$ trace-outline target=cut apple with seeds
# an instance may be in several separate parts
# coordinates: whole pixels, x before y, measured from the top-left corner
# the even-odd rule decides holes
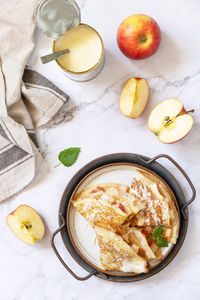
[[[171,98],[164,101],[157,105],[153,110],[150,115],[148,122],[148,126],[151,131],[156,135],[161,142],[166,143],[173,143],[181,139],[187,135],[190,131],[193,125],[193,119],[191,115],[185,110],[181,101],[175,98]]]
[[[20,205],[20,206],[7,216],[7,221],[8,225],[11,230],[16,236],[18,238],[22,241],[27,244],[33,244],[38,240],[42,239],[42,236],[43,238],[45,232],[45,228],[41,218],[39,214],[31,207],[27,205]]]
[[[141,115],[141,114],[144,110],[147,104],[149,93],[149,89],[148,84],[146,80],[141,78],[132,78],[128,79],[123,88],[121,93],[120,100],[120,111],[127,117],[132,118],[136,118]]]

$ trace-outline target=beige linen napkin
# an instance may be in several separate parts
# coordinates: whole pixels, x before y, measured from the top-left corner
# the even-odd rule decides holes
[[[33,13],[37,0],[1,0],[0,19],[0,201],[6,199],[22,189],[34,179],[41,161],[41,156],[37,147],[34,128],[38,127],[49,121],[56,113],[60,109],[64,102],[68,100],[68,96],[61,91],[53,84],[44,77],[35,71],[28,69],[24,71],[27,60],[34,46],[33,35],[34,29]]]

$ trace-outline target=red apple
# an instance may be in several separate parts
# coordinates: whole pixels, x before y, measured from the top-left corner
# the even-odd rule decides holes
[[[160,141],[167,144],[177,142],[183,138],[189,133],[192,128],[193,124],[193,119],[189,112],[193,112],[193,110],[189,111],[185,110],[181,101],[175,98],[171,98],[164,101],[159,104],[154,108],[149,117],[148,124],[149,129],[155,134]]]
[[[137,14],[128,17],[121,23],[118,29],[117,36],[117,42],[120,49],[124,55],[130,58],[135,59],[143,59],[149,57],[155,53],[158,48],[160,44],[161,38],[161,34],[160,29],[158,25],[155,20],[150,17],[146,15],[141,14]]]

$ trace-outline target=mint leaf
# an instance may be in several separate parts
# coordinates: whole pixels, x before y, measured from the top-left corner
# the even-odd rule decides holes
[[[157,247],[161,248],[162,247],[168,247],[168,242],[164,239],[162,237],[158,237],[158,239],[157,237],[155,242]]]
[[[80,152],[80,148],[69,148],[67,149],[66,149],[60,152],[59,156],[58,157],[58,158],[63,165],[67,167],[69,167],[73,165],[76,161]],[[59,163],[57,166],[60,165]]]
[[[155,240],[156,246],[160,248],[163,247],[168,247],[168,243],[163,237],[162,239],[162,235],[164,231],[164,226],[162,225],[160,225],[156,227],[153,233],[153,240]]]
[[[153,233],[153,239],[155,240],[157,238],[161,237],[164,231],[164,226],[162,225],[160,225],[156,227]]]

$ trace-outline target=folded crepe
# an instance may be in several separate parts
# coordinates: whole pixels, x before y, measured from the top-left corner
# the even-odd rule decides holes
[[[149,226],[148,231],[153,232],[156,226],[160,225],[164,225],[164,230],[163,237],[169,242],[175,244],[178,236],[179,228],[179,218],[177,208],[176,208],[173,195],[169,188],[156,176],[150,173],[140,170],[138,170],[132,184],[131,192],[138,196],[145,205],[145,209],[140,211],[135,218],[133,218],[130,225],[133,226],[142,226],[140,227]]]
[[[170,201],[169,205],[170,207],[170,228],[165,228],[165,230],[164,235],[163,235],[166,240],[174,244],[176,244],[176,243],[178,236],[180,224],[179,223],[179,218],[177,210],[173,201]]]
[[[140,200],[135,198],[134,196],[129,193],[129,189],[126,185],[111,183],[105,183],[97,185],[85,189],[79,193],[75,195],[72,201],[74,206],[89,223],[93,226],[100,226],[106,228],[114,228],[128,221],[140,211],[144,207]]]
[[[126,272],[137,273],[135,274],[148,272],[146,260],[138,255],[131,246],[128,245],[122,238],[122,237],[113,232],[103,228],[95,226],[95,230],[100,251],[100,261],[102,266],[104,270],[108,270]]]
[[[137,254],[146,259],[149,260],[155,259],[156,257],[154,253],[149,245],[146,237],[141,228],[134,227],[130,227],[126,225],[123,225],[118,227],[116,232],[121,236],[126,243],[132,247]]]
[[[149,179],[146,175],[151,176],[151,174],[143,171],[137,170],[132,182],[130,192],[132,194],[144,204],[145,208],[134,218],[132,222],[132,226],[154,226],[163,225],[169,227],[170,225],[169,201],[171,199],[160,193],[159,187],[162,183],[160,180],[159,183]]]

